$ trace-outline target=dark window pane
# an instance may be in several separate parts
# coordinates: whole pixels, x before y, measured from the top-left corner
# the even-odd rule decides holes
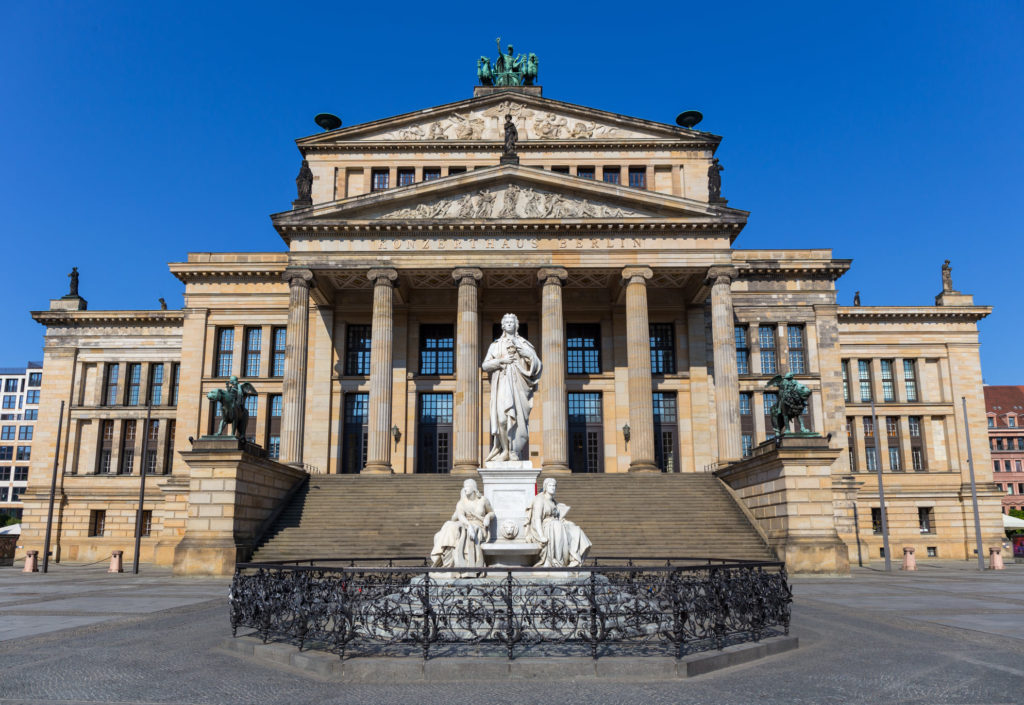
[[[371,325],[348,325],[347,330],[347,337],[345,375],[369,375],[370,368]]]
[[[600,343],[601,329],[600,324],[568,324],[566,340],[567,358],[567,374],[595,374],[600,373]]]

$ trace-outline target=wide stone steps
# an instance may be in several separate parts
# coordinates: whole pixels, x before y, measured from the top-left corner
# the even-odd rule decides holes
[[[767,560],[775,558],[718,479],[704,474],[640,475],[610,474],[558,476],[558,500],[572,507],[567,517],[581,526],[593,542],[592,556],[705,556]],[[387,476],[325,475],[311,477],[309,484],[285,508],[252,558],[258,561],[292,560],[311,557],[427,556],[434,534],[453,511],[464,477],[444,475],[401,475]]]

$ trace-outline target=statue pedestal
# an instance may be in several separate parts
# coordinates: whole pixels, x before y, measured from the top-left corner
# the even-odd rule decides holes
[[[537,562],[540,549],[540,545],[520,540],[514,541],[505,541],[500,540],[496,542],[484,544],[480,547],[484,554],[486,567],[501,567],[532,566]]]
[[[527,507],[531,504],[536,493],[536,483],[540,470],[533,467],[531,461],[494,461],[486,463],[478,472],[483,482],[483,493],[490,503],[496,516],[491,527],[491,536],[498,540],[505,539],[509,541],[523,538]],[[513,536],[502,536],[501,529],[506,520],[513,521],[518,532]]]

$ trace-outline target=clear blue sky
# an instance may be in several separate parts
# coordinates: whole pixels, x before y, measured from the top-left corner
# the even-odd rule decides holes
[[[159,296],[180,307],[182,287],[165,268],[191,251],[278,250],[284,248],[267,215],[289,209],[300,159],[292,140],[318,131],[311,118],[320,111],[335,112],[349,125],[470,97],[477,56],[494,53],[496,35],[540,56],[540,80],[548,97],[671,123],[684,108],[702,110],[702,128],[722,135],[723,193],[732,206],[752,211],[737,248],[829,247],[855,265],[837,284],[842,304],[859,288],[865,305],[929,305],[941,287],[940,264],[951,258],[955,286],[996,310],[981,324],[983,371],[989,384],[1024,384],[1021,356],[1021,199],[1024,192],[1024,5],[1018,2],[692,3],[204,3],[79,2],[5,2],[0,7],[0,186],[5,264],[0,282],[1,366],[41,359],[42,329],[27,314],[66,292],[68,271],[77,264],[90,309],[155,308]]]

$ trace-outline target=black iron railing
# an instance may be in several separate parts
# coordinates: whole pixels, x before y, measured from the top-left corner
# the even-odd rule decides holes
[[[307,561],[238,564],[231,588],[230,618],[233,635],[242,627],[252,628],[265,641],[276,639],[347,655],[421,652],[424,659],[437,652],[465,653],[500,647],[510,659],[525,653],[574,653],[586,648],[593,658],[610,651],[683,655],[789,632],[791,593],[783,563],[666,558],[631,559],[635,562],[657,562],[661,565],[602,565],[600,558],[581,568],[539,569],[531,568],[488,568],[484,574],[475,575],[408,564],[421,558],[394,559],[323,559],[311,566]],[[357,560],[358,566],[336,567]]]

